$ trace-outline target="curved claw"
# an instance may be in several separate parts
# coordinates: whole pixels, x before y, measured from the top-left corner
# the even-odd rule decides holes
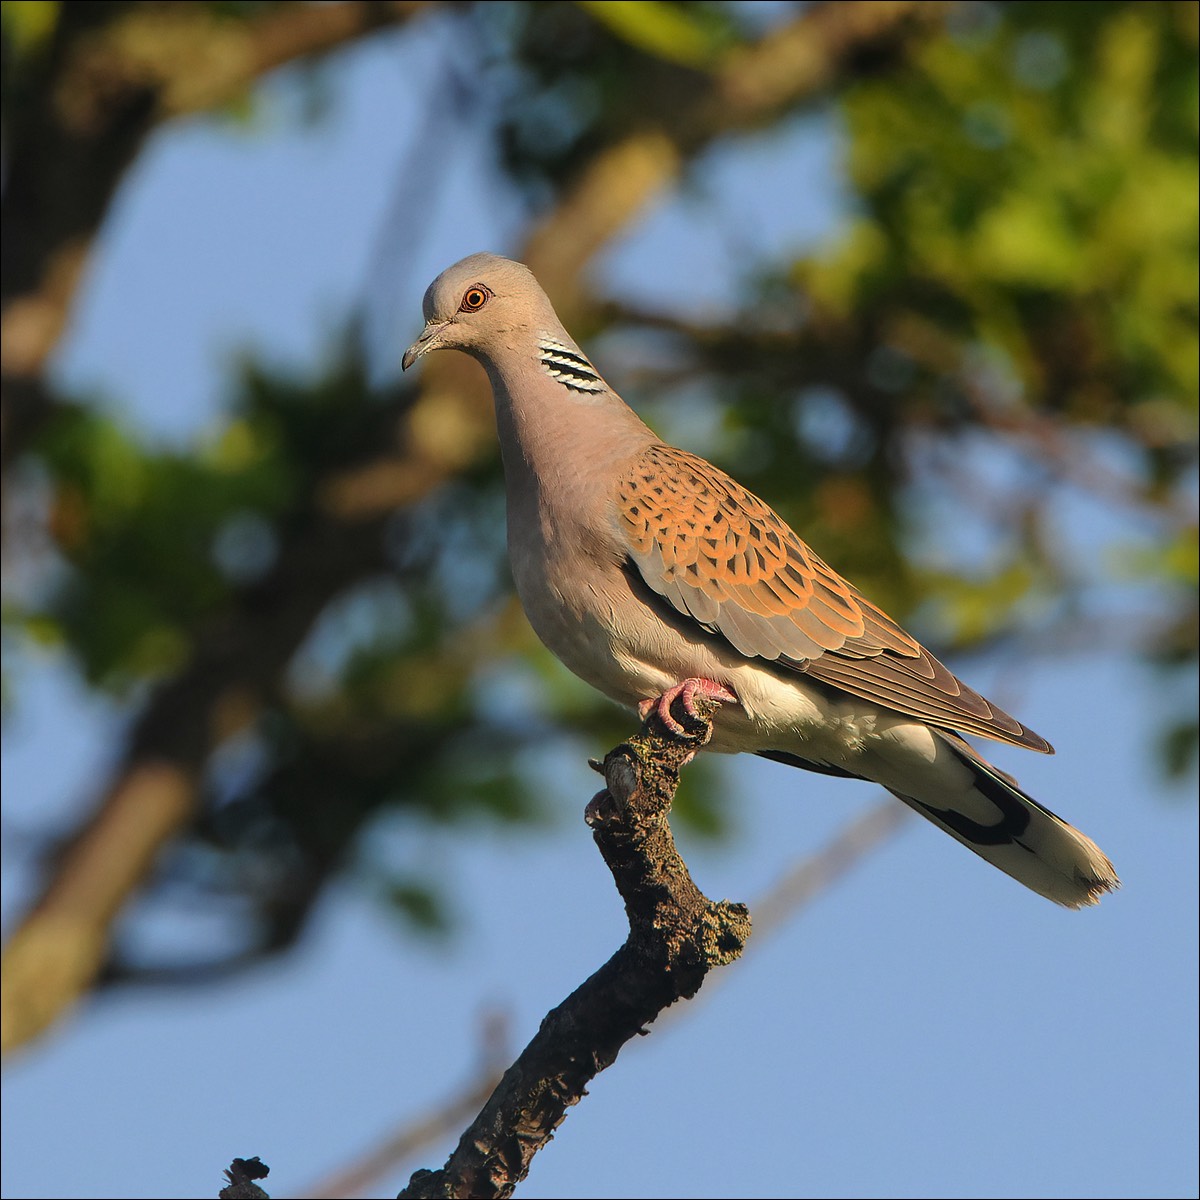
[[[694,706],[697,695],[709,700],[724,703],[738,703],[738,698],[730,689],[714,681],[701,678],[689,678],[666,690],[661,696],[641,701],[638,706],[639,715],[644,720],[651,711],[657,711],[658,716],[667,729],[677,736],[685,736],[688,731],[671,713],[671,706],[678,697],[682,700],[683,712],[696,721],[703,720]]]

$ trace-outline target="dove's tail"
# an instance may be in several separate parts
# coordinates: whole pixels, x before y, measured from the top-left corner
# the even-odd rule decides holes
[[[975,777],[972,788],[962,796],[933,805],[891,789],[904,802],[993,865],[1037,893],[1057,903],[1073,908],[1096,904],[1105,893],[1121,885],[1111,862],[1092,840],[1019,789],[1016,782],[980,757],[968,744],[954,735],[940,734]]]

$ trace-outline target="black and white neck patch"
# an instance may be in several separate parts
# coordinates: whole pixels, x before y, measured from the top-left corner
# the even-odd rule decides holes
[[[542,368],[550,377],[572,391],[588,394],[597,394],[606,390],[606,385],[590,362],[576,349],[569,347],[546,335],[541,335],[538,340],[539,355]]]

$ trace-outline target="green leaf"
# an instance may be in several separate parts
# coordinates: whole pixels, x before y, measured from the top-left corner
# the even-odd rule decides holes
[[[3,22],[6,39],[10,41],[19,57],[24,56],[44,45],[52,35],[58,20],[60,5],[56,0],[5,0],[0,6],[0,18]]]
[[[717,36],[714,28],[678,5],[648,0],[578,0],[579,6],[621,39],[652,56],[690,68],[702,70],[712,67],[722,50],[726,38]]]

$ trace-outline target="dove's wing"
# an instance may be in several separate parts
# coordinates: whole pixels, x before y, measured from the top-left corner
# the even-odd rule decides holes
[[[909,635],[824,562],[765,503],[702,458],[664,444],[650,446],[617,485],[618,530],[643,581],[677,610],[723,638],[745,657],[763,659],[943,729],[974,734],[1051,753],[1050,744],[964,684]]]

